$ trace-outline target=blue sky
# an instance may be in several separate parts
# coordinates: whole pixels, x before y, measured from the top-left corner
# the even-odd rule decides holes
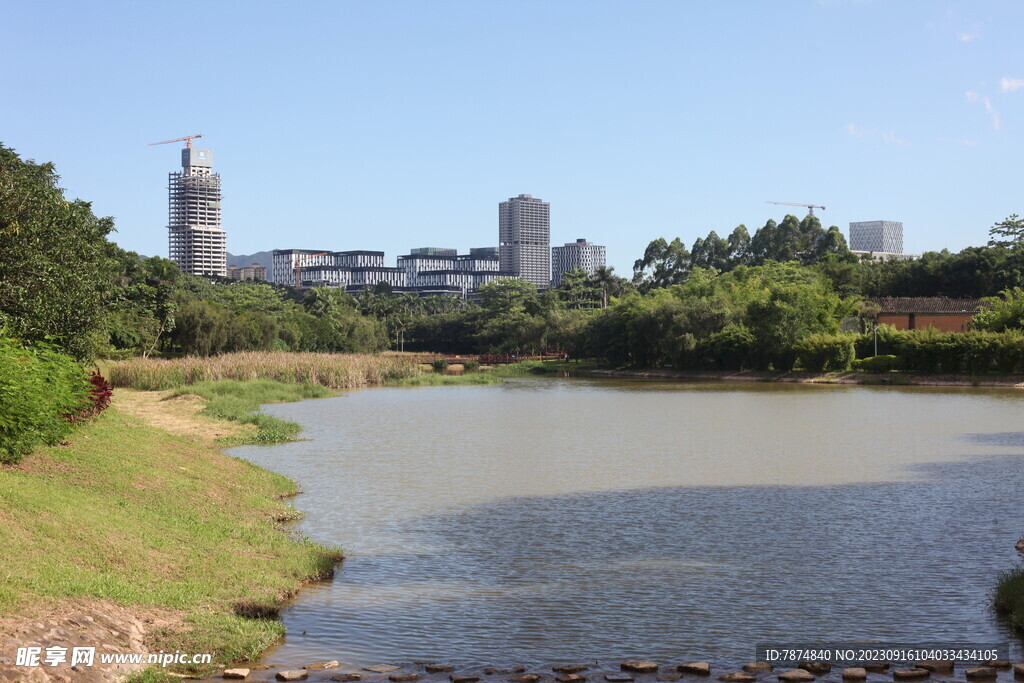
[[[55,162],[68,194],[92,201],[96,213],[116,217],[119,244],[142,253],[166,255],[166,174],[179,165],[178,145],[146,146],[150,142],[201,132],[223,178],[228,251],[241,254],[272,248],[381,249],[393,258],[418,246],[495,246],[498,201],[526,192],[551,202],[553,245],[583,237],[608,246],[608,261],[624,276],[652,238],[680,236],[688,246],[712,229],[724,236],[741,222],[752,230],[789,211],[766,200],[816,203],[825,226],[879,218],[904,221],[906,250],[916,252],[984,244],[991,224],[1024,208],[1020,168],[1024,106],[1024,3],[879,0],[532,2],[219,2],[8,2],[0,28],[0,84],[6,100],[0,108],[0,141],[30,159]]]

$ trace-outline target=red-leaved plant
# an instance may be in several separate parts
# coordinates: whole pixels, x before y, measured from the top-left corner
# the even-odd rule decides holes
[[[77,412],[65,415],[66,420],[73,423],[83,421],[97,416],[105,410],[110,404],[113,392],[113,387],[99,372],[93,371],[88,380],[91,387],[87,396],[87,400]]]

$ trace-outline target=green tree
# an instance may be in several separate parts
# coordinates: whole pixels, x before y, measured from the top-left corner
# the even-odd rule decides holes
[[[6,327],[9,334],[29,340],[49,340],[78,358],[86,358],[97,352],[103,345],[105,305],[112,291],[114,266],[107,249],[107,236],[113,229],[113,219],[95,217],[89,203],[80,200],[68,201],[58,186],[59,179],[52,164],[22,160],[13,150],[0,145],[0,283],[0,327]]]
[[[1024,219],[1021,219],[1017,214],[1013,214],[1002,221],[993,225],[989,230],[990,239],[989,246],[1007,249],[1018,249],[1024,242]]]
[[[635,261],[633,283],[643,291],[679,284],[685,281],[690,266],[691,254],[687,251],[683,242],[677,237],[670,243],[663,238],[659,238],[649,243],[642,258]]]
[[[982,309],[974,316],[972,325],[973,329],[1001,332],[1011,329],[1024,329],[1024,289],[1017,287],[1003,291],[997,297],[989,297],[982,300]]]

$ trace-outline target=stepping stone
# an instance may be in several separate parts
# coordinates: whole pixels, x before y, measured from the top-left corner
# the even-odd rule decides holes
[[[754,674],[746,672],[735,672],[733,673],[729,673],[718,677],[718,680],[728,683],[753,683],[758,678]]]
[[[368,671],[381,674],[388,674],[392,672],[396,671],[400,669],[400,667],[392,665],[383,664],[379,665],[376,665],[364,668],[365,671]]]
[[[428,664],[423,667],[427,673],[435,673],[450,672],[454,670],[454,667],[450,665],[438,664]]]
[[[423,676],[419,673],[405,673],[403,674],[390,674],[388,679],[394,683],[406,683],[417,680]]]
[[[510,683],[537,683],[541,679],[541,675],[537,674],[519,674],[510,678]]]
[[[871,662],[865,663],[862,666],[866,671],[874,673],[882,673],[888,670],[890,666],[890,663],[884,662]]]
[[[1013,665],[1010,661],[1006,660],[991,660],[984,662],[984,666],[986,666],[998,669],[1011,669]]]
[[[692,662],[683,664],[677,666],[677,670],[683,673],[697,675],[709,675],[711,670],[711,665],[707,662]]]
[[[798,668],[805,670],[817,676],[829,673],[831,669],[831,664],[824,662],[802,662],[798,664]]]
[[[646,660],[629,660],[621,664],[621,670],[636,673],[656,673],[658,670],[658,665],[654,662]]]
[[[585,665],[580,665],[565,664],[561,665],[552,666],[552,670],[558,673],[569,674],[576,674],[582,671],[586,671],[590,668]]]
[[[612,683],[628,683],[634,680],[633,676],[627,673],[609,673],[604,675],[606,680]]]
[[[953,661],[947,660],[927,660],[916,663],[916,667],[924,669],[934,673],[947,674],[952,674],[953,672],[954,665]]]
[[[362,679],[362,674],[356,673],[344,673],[331,676],[329,680],[343,682],[341,683],[346,683],[354,681],[358,681]]]
[[[517,674],[525,672],[525,667],[521,666],[515,666],[507,668],[491,667],[486,667],[483,671],[485,675],[504,675]]]
[[[228,679],[246,679],[251,672],[251,670],[246,668],[234,668],[232,669],[226,669],[223,673],[223,678]]]
[[[995,668],[986,666],[969,668],[965,672],[966,678],[970,680],[987,679],[992,679],[997,677],[998,673]]]
[[[791,683],[798,682],[814,681],[815,677],[811,672],[799,668],[784,672],[778,675],[779,680]]]
[[[895,669],[892,673],[894,679],[907,679],[924,678],[929,676],[931,672],[926,669],[914,667],[915,668],[903,669]]]
[[[1024,677],[1024,663],[1015,664],[1013,668],[1015,676]]]
[[[867,671],[862,667],[848,667],[843,670],[842,675],[843,680],[863,680],[867,678]]]
[[[308,671],[304,670],[290,670],[288,671],[281,671],[276,674],[275,678],[280,681],[300,681],[308,678]]]
[[[461,675],[451,674],[449,677],[452,683],[476,683],[480,680],[480,676],[470,675]]]
[[[302,668],[309,670],[324,670],[337,668],[341,665],[337,660],[332,660],[312,664]]]
[[[759,661],[744,665],[742,669],[747,672],[755,673],[762,672],[769,672],[773,670],[773,667],[769,662]]]
[[[582,683],[586,681],[586,677],[578,673],[567,673],[556,677],[556,681],[559,683]]]
[[[680,680],[682,676],[681,672],[675,671],[677,672],[671,672],[659,673],[657,680],[661,682],[665,682],[670,683]]]

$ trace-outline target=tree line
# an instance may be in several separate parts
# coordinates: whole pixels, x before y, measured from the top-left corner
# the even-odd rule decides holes
[[[687,248],[680,238],[652,240],[626,278],[605,267],[591,275],[578,271],[566,273],[560,286],[541,292],[521,279],[500,279],[484,286],[474,300],[395,293],[384,285],[366,289],[356,298],[332,287],[300,291],[285,285],[200,278],[183,273],[170,261],[160,257],[141,258],[109,241],[114,221],[94,216],[88,202],[65,200],[53,165],[26,161],[0,144],[0,328],[7,337],[48,344],[78,359],[140,355],[212,354],[251,349],[338,352],[396,349],[462,353],[531,353],[552,348],[617,364],[730,366],[741,355],[748,366],[791,367],[798,340],[866,326],[871,310],[862,304],[865,298],[889,296],[992,297],[1024,286],[1024,226],[1016,215],[994,225],[987,246],[924,254],[920,260],[879,262],[860,259],[850,252],[838,227],[823,228],[817,216],[769,220],[752,234],[741,224],[722,239],[714,230]]]

